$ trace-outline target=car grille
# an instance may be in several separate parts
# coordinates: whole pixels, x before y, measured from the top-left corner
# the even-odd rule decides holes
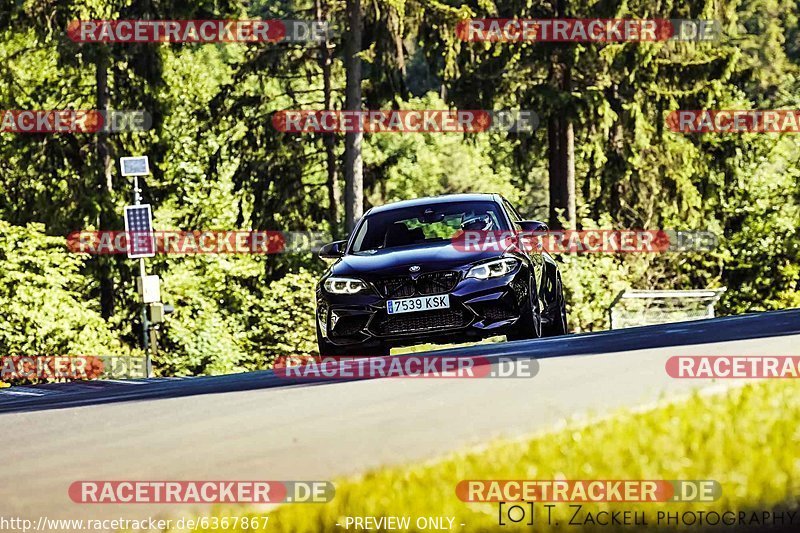
[[[383,295],[388,298],[412,296],[415,292],[415,286],[414,282],[410,277],[406,276],[406,277],[393,278],[381,281],[380,284]]]
[[[511,318],[515,318],[518,314],[517,310],[512,307],[501,302],[488,304],[479,311],[479,316],[482,316],[486,320],[490,322],[510,319]]]
[[[404,314],[387,316],[384,320],[378,323],[376,329],[379,334],[397,334],[439,330],[444,329],[450,329],[465,326],[467,321],[466,316],[463,310],[453,309],[447,309],[445,310],[439,310]]]
[[[378,285],[383,295],[388,298],[395,298],[408,297],[418,295],[431,295],[447,293],[455,287],[461,277],[458,271],[446,271],[444,272],[436,272],[423,274],[414,278],[410,276],[403,276],[386,279],[378,282]]]

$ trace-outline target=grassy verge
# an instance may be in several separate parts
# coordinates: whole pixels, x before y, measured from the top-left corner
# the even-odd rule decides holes
[[[695,395],[686,401],[665,405],[647,412],[622,412],[592,425],[572,425],[522,441],[496,442],[480,450],[456,454],[429,464],[377,470],[359,478],[336,481],[336,497],[331,503],[285,505],[270,513],[269,531],[347,531],[334,525],[343,522],[345,516],[411,516],[412,524],[419,516],[454,517],[455,531],[482,531],[498,529],[498,504],[466,504],[456,497],[454,488],[462,479],[714,479],[722,485],[722,498],[712,503],[585,504],[584,509],[593,513],[603,510],[645,511],[650,529],[654,530],[656,512],[767,510],[785,506],[794,510],[800,491],[800,382],[775,380],[755,383],[717,395]],[[611,531],[622,529],[609,526],[582,527],[566,526],[572,513],[567,504],[558,504],[553,513],[554,520],[561,520],[561,530],[578,531],[586,530]],[[538,516],[534,531],[559,530],[542,522],[543,509],[536,503]],[[220,516],[249,514],[242,509],[227,507],[213,511]],[[530,526],[505,527],[499,529],[532,531]],[[637,531],[639,527],[627,526],[626,531]],[[687,526],[686,530],[702,530],[696,526]],[[732,527],[716,526],[729,532]]]
[[[482,344],[491,344],[505,341],[505,336],[494,336],[479,341],[462,343],[440,344],[434,344],[430,343],[393,348],[391,352],[394,355],[402,355],[437,350],[443,350],[453,348],[460,348]]]

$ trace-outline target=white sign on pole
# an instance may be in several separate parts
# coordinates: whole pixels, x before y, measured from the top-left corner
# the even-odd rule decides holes
[[[160,293],[160,279],[158,275],[147,275],[143,278],[139,277],[136,278],[137,282],[137,290],[142,297],[145,304],[160,302],[161,298]]]
[[[119,157],[121,172],[122,176],[143,176],[149,174],[149,161],[148,156],[136,156],[132,157]]]

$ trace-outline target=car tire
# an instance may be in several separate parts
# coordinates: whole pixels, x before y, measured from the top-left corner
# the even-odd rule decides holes
[[[561,279],[560,273],[556,271],[555,292],[555,298],[549,318],[549,323],[543,329],[543,336],[549,337],[563,335],[567,334],[567,316],[565,299],[563,293],[563,285]]]
[[[540,313],[538,307],[538,298],[535,297],[532,289],[533,283],[531,282],[528,289],[528,300],[526,308],[523,311],[522,315],[511,331],[506,336],[508,341],[535,339],[542,336],[542,323]]]

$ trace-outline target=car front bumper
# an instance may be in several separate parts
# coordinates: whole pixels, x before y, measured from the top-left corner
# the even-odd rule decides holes
[[[519,269],[513,274],[486,280],[462,277],[449,293],[450,308],[444,309],[387,315],[387,302],[390,298],[380,294],[379,284],[370,283],[374,290],[370,293],[351,295],[331,295],[318,286],[316,317],[321,334],[332,345],[343,346],[385,344],[393,346],[454,340],[476,339],[503,334],[518,321],[523,311],[529,288],[528,282],[529,276],[523,269]]]

